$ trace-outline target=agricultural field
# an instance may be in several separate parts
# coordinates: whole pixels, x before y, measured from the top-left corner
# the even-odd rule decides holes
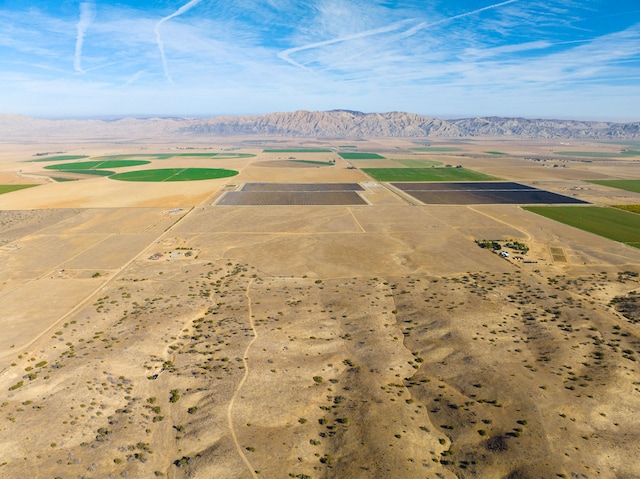
[[[108,178],[121,181],[146,182],[170,182],[193,181],[215,179],[230,177],[238,174],[238,171],[223,169],[201,168],[167,168],[163,169],[157,169],[134,171],[114,174]]]
[[[364,190],[361,185],[350,183],[296,184],[266,183],[249,183],[244,185],[240,191],[228,191],[216,204],[222,206],[258,206],[277,205],[284,206],[321,205],[364,205],[368,203],[356,192]]]
[[[377,180],[386,182],[403,181],[490,181],[498,179],[483,173],[463,168],[438,168],[432,167],[430,168],[363,168],[362,171]]]
[[[338,152],[339,156],[346,160],[373,160],[384,159],[386,158],[376,153],[356,152]]]
[[[621,243],[640,248],[640,215],[630,212],[617,209],[591,206],[592,207],[525,207],[526,210],[548,218]]]
[[[403,191],[424,204],[441,204],[458,205],[481,204],[577,204],[584,203],[584,201],[574,198],[512,182],[482,182],[472,183],[468,182],[454,183],[392,183],[393,186]]]
[[[23,185],[15,184],[12,185],[0,185],[0,194],[10,193],[11,192],[33,187],[38,186],[34,184]]]
[[[640,180],[587,180],[591,183],[632,192],[640,193]]]
[[[92,161],[68,163],[44,166],[45,169],[54,170],[73,170],[77,171],[84,170],[98,170],[112,168],[121,168],[149,164],[149,161],[139,160],[98,160],[96,161]]]
[[[640,214],[640,205],[614,205],[614,207],[631,212]]]
[[[64,161],[69,161],[88,158],[90,157],[86,155],[58,155],[56,156],[52,156],[29,160],[29,162],[43,162]]]

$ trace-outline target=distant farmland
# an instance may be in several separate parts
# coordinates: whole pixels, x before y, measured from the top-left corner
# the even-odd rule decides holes
[[[71,163],[67,163],[45,166],[45,169],[66,171],[71,170],[95,170],[109,168],[118,168],[143,165],[151,163],[149,161],[139,160],[105,160],[103,161],[91,161]]]
[[[339,152],[338,155],[346,160],[369,160],[384,159],[386,158],[376,153],[358,152]]]
[[[189,181],[216,179],[234,176],[239,173],[233,170],[201,168],[167,168],[165,169],[144,170],[121,173],[110,176],[110,179],[124,181],[147,182],[166,182]]]
[[[392,181],[487,181],[496,180],[497,178],[486,174],[463,168],[363,168],[362,171],[379,181],[391,182]]]

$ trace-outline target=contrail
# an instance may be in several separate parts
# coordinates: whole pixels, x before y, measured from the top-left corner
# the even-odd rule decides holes
[[[302,51],[342,42],[369,37],[375,35],[392,32],[400,29],[407,21],[398,22],[387,27],[383,27],[378,29],[369,30],[356,34],[301,46],[289,49],[279,53],[278,57],[287,62],[295,66],[304,70],[310,71],[309,69],[289,57],[290,55]],[[427,28],[485,11],[517,2],[519,0],[509,0],[492,5],[430,23],[424,22],[414,26],[398,35],[401,38],[405,38],[415,34],[422,29]]]
[[[309,44],[299,47],[292,48],[278,53],[278,57],[291,64],[302,69],[310,71],[309,69],[290,58],[290,55],[297,52],[320,47],[352,40],[364,38],[371,36],[394,31],[399,29],[409,21],[402,21],[389,26],[371,30],[364,31],[359,33],[347,36],[319,42]]]
[[[435,22],[429,23],[423,22],[413,27],[400,35],[403,37],[407,37],[413,35],[422,29],[431,27],[452,21],[458,19],[473,15],[513,3],[517,2],[519,0],[508,0],[503,2],[478,9],[468,12],[443,19]]]
[[[82,67],[82,50],[86,31],[93,22],[95,18],[95,4],[92,2],[84,2],[80,4],[80,17],[77,26],[77,36],[75,49],[74,70],[80,73],[86,73]]]
[[[145,72],[146,71],[142,70],[140,71],[139,71],[130,78],[129,79],[124,85],[126,87],[130,86],[132,84],[140,78]]]
[[[156,24],[155,29],[156,39],[158,47],[161,57],[165,76],[170,83],[173,83],[173,81],[168,70],[168,67],[164,49],[164,45],[161,38],[160,32],[160,28],[162,24],[186,12],[200,3],[203,0],[190,0],[189,2],[181,7],[176,11],[170,15],[163,18]]]

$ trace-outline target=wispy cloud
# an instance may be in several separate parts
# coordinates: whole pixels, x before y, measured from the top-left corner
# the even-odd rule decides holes
[[[481,8],[429,22],[424,21],[407,28],[408,24],[415,23],[415,19],[410,19],[396,22],[386,26],[374,29],[367,30],[349,35],[322,41],[310,43],[301,46],[288,49],[278,53],[278,57],[292,65],[305,70],[309,71],[311,70],[300,62],[293,59],[292,55],[302,52],[336,44],[342,44],[375,36],[396,32],[398,32],[391,40],[398,41],[416,35],[422,30],[427,29],[470,16],[479,14],[486,11],[496,9],[520,1],[518,0],[508,0]]]
[[[640,74],[640,22],[633,16],[616,13],[629,8],[629,0],[610,0],[622,9],[617,9],[605,0],[478,0],[474,2],[441,2],[370,0],[236,0],[229,2],[174,0],[159,3],[176,5],[166,12],[150,2],[103,2],[78,0],[79,9],[68,16],[66,2],[51,3],[41,10],[34,6],[41,0],[22,6],[0,4],[0,109],[53,108],[56,89],[67,102],[58,102],[54,108],[79,111],[106,108],[114,115],[117,111],[158,112],[157,96],[163,95],[162,109],[169,114],[189,113],[246,112],[291,109],[351,108],[369,111],[404,108],[428,114],[433,108],[474,111],[484,110],[485,114],[503,114],[524,104],[532,112],[536,101],[550,109],[573,104],[574,111],[590,107],[593,103],[577,104],[591,94],[604,99],[612,92],[610,110],[631,111],[640,99],[636,80]],[[629,98],[623,102],[623,91],[629,92]]]
[[[91,25],[95,19],[95,4],[92,2],[84,2],[80,4],[80,17],[77,26],[77,33],[75,49],[74,70],[80,73],[85,73],[82,66],[82,53],[85,35],[87,30]]]
[[[156,41],[161,57],[164,73],[167,80],[173,84],[173,80],[170,74],[163,43],[160,32],[160,28],[162,24],[174,18],[183,14],[199,4],[203,0],[190,0],[189,2],[181,7],[173,13],[159,20],[155,27]]]

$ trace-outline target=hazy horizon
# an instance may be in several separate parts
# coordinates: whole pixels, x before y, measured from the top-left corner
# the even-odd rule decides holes
[[[247,115],[299,110],[320,111],[346,109],[367,112],[405,111],[436,118],[449,119],[490,116],[627,122],[640,120],[636,105],[640,103],[640,9],[636,0],[592,1],[555,0],[547,2],[502,1],[448,2],[333,0],[260,2],[249,0],[222,5],[211,0],[165,1],[153,6],[139,0],[123,0],[114,5],[95,0],[53,3],[40,0],[0,3],[0,112],[43,118],[202,117]]]

